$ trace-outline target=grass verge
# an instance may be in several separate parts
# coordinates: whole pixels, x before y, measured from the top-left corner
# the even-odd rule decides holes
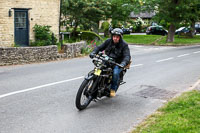
[[[177,45],[175,46],[182,45],[188,45],[193,44],[191,45],[196,44],[200,44],[200,36],[198,35],[194,36],[194,38],[184,37],[178,37],[177,34],[174,38],[174,42],[172,43],[166,43],[166,37],[167,39],[166,35],[164,38],[157,42],[159,46],[160,45]]]
[[[171,46],[188,45],[200,44],[200,36],[198,35],[197,35],[193,38],[183,37],[179,37],[176,35],[174,39],[174,42],[172,43],[166,43],[166,37],[168,36],[152,35],[124,35],[123,38],[127,43],[131,44],[135,44],[152,45],[160,45]]]
[[[152,44],[156,42],[156,40],[160,39],[162,36],[154,35],[124,35],[123,38],[127,43],[132,44]]]
[[[152,115],[148,118],[135,129],[132,133],[199,133],[200,129],[200,91],[194,90],[193,91],[187,92],[169,102],[163,107],[159,109],[156,113]]]

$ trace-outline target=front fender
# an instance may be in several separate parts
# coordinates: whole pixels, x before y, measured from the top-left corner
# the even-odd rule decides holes
[[[92,72],[89,72],[87,76],[85,76],[85,80],[89,80],[93,79],[97,77],[98,76],[94,75],[94,71],[90,71]]]

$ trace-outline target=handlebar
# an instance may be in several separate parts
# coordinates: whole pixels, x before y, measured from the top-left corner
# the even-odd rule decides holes
[[[119,64],[114,61],[113,60],[111,57],[107,56],[103,56],[103,52],[100,52],[93,57],[99,59],[100,59],[109,63],[119,66],[121,68],[125,68],[123,66]]]

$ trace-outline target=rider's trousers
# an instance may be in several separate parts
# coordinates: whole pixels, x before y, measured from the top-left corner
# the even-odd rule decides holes
[[[118,83],[120,79],[120,73],[122,70],[122,69],[118,67],[120,66],[115,66],[113,70],[113,74],[112,78],[111,89],[117,91],[118,85]]]

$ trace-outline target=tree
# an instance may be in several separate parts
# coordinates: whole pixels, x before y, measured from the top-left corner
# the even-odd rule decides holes
[[[107,18],[111,18],[112,20],[112,25],[115,27],[119,27],[120,25],[121,24],[126,25],[126,22],[131,18],[129,17],[131,12],[137,9],[138,8],[135,8],[137,4],[136,5],[137,1],[138,0],[109,0],[109,1],[111,4],[111,9],[110,13],[112,14],[108,14]]]
[[[109,14],[111,7],[110,3],[105,0],[90,0],[86,2],[89,2],[87,6],[84,10],[85,14],[84,13],[84,18],[86,19],[88,24],[90,24],[95,32],[98,32],[99,25],[99,21],[106,19],[106,15]]]
[[[79,24],[83,22],[81,21],[85,21],[81,18],[83,18],[83,13],[81,9],[85,8],[86,6],[86,2],[85,4],[84,0],[63,0],[61,10],[63,17],[65,17],[64,21],[65,21],[70,24],[71,28],[72,26],[73,28],[74,35],[76,31]],[[79,9],[81,10],[78,10]]]
[[[170,26],[168,31],[167,42],[172,42],[174,41],[174,37],[176,28],[180,23],[183,19],[184,6],[184,2],[181,0],[170,0],[164,1],[166,0],[160,0],[158,10],[159,11],[157,15],[161,18],[159,19],[163,19],[170,23]]]
[[[96,33],[99,26],[99,21],[102,20],[106,20],[111,18],[113,26],[115,26],[119,27],[120,26],[116,24],[121,24],[126,25],[127,20],[131,19],[129,18],[130,12],[131,12],[136,9],[135,7],[135,3],[139,1],[135,0],[62,0],[62,9],[61,7],[62,17],[66,19],[64,19],[63,24],[70,25],[73,29],[74,34],[76,32],[78,27],[80,27],[84,29],[85,30],[89,30],[93,29]]]
[[[146,1],[148,0],[143,0],[144,6],[143,4],[144,9],[154,11],[156,11],[156,16],[159,20],[158,21],[164,20],[167,24],[168,22],[170,26],[169,27],[167,39],[166,41],[169,42],[173,42],[174,40],[174,36],[176,28],[177,27],[182,23],[189,24],[193,24],[193,28],[194,27],[194,23],[199,19],[200,14],[197,7],[198,1],[198,0],[158,0]]]
[[[74,35],[75,35],[78,26],[82,26],[83,29],[86,30],[93,28],[93,29],[97,29],[100,20],[104,19],[105,15],[109,9],[110,7],[109,3],[106,2],[106,0],[63,0],[62,5],[61,11],[64,18],[65,18],[64,21],[69,23],[72,28],[73,26],[73,31]]]
[[[186,4],[188,7],[186,11],[187,12],[184,17],[185,22],[189,24],[191,26],[191,30],[190,35],[192,37],[194,37],[195,33],[195,22],[198,22],[200,19],[199,20],[200,16],[200,1],[198,0],[193,0],[191,1]]]

